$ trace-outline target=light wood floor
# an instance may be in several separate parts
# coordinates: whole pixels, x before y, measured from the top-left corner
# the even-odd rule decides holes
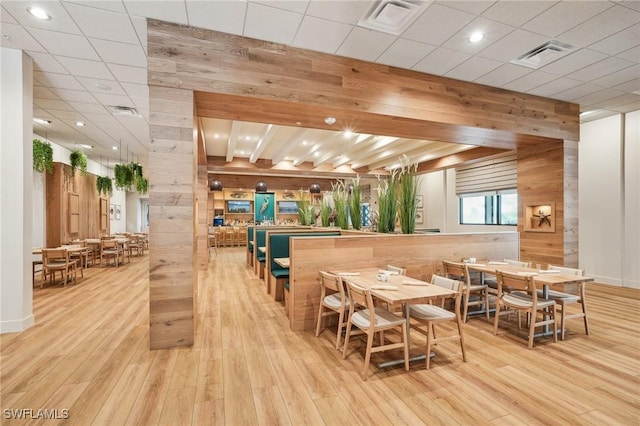
[[[262,425],[443,424],[535,424],[640,425],[640,363],[639,292],[598,285],[588,286],[592,334],[586,337],[580,321],[572,320],[566,341],[538,340],[533,350],[527,350],[525,341],[503,328],[497,337],[484,319],[474,318],[465,326],[468,362],[463,363],[455,343],[438,345],[431,369],[426,371],[423,363],[413,364],[409,373],[400,368],[381,371],[374,366],[380,357],[373,358],[368,382],[361,381],[362,352],[355,348],[346,361],[332,346],[333,332],[328,329],[317,339],[312,332],[291,332],[281,305],[268,299],[261,284],[245,265],[243,248],[220,248],[201,277],[196,343],[193,347],[154,351],[148,350],[148,255],[120,268],[90,268],[78,285],[34,290],[35,326],[20,334],[1,335],[1,424],[28,424],[3,418],[7,409],[69,409],[69,419],[59,422],[78,425],[223,425]],[[51,425],[57,421],[32,421]]]

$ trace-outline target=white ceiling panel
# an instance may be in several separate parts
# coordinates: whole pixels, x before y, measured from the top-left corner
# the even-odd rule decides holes
[[[549,1],[530,0],[526,1],[497,1],[488,9],[484,12],[482,16],[511,26],[518,27],[537,16],[545,10],[553,6],[557,2]]]
[[[617,57],[634,62],[635,63],[640,63],[640,45],[620,53],[616,55]]]
[[[504,62],[508,62],[514,59],[545,42],[549,39],[540,35],[518,29],[510,33],[479,53],[479,56]]]
[[[468,81],[473,81],[485,74],[499,67],[502,63],[500,62],[476,56],[477,57],[472,57],[445,74],[448,77]]]
[[[539,96],[548,97],[553,98],[555,94],[564,91],[582,84],[582,82],[577,80],[562,77],[544,84],[534,88],[528,91],[528,93]]]
[[[572,102],[579,98],[586,96],[590,94],[598,92],[602,90],[602,87],[587,83],[579,85],[565,91],[557,93],[555,96],[556,99]]]
[[[109,94],[124,95],[126,94],[118,82],[110,80],[97,79],[93,78],[85,77],[78,77],[77,80],[81,83],[84,88],[90,92],[95,93],[104,93]]]
[[[3,47],[17,49],[40,52],[46,53],[47,51],[25,28],[15,24],[3,23],[1,28],[2,36],[0,39],[0,45]]]
[[[126,10],[121,0],[72,0],[68,1],[64,1],[63,3],[65,6],[70,3],[93,7],[95,8],[113,11],[115,12],[126,13]]]
[[[593,63],[575,72],[568,74],[568,77],[586,82],[591,81],[626,68],[632,66],[634,62],[632,62],[615,57],[609,57],[601,61]]]
[[[474,19],[474,15],[439,4],[433,4],[427,8],[405,32],[402,36],[412,40],[435,45],[439,45],[443,43]],[[446,22],[445,26],[440,24]]]
[[[475,82],[496,87],[500,87],[533,71],[529,68],[512,64],[504,64],[488,73],[475,80]]]
[[[607,103],[610,107],[614,108],[634,102],[640,102],[640,94],[627,93],[615,98],[610,99]]]
[[[95,93],[94,95],[98,101],[107,106],[118,106],[135,107],[135,106],[128,96],[119,95],[115,94],[99,93]]]
[[[87,119],[94,123],[116,123],[117,121],[114,116],[108,113],[104,107],[103,108],[104,113],[98,112],[87,112],[83,114]]]
[[[635,65],[624,69],[592,81],[592,83],[603,87],[614,87],[627,82],[636,78],[640,75],[640,63]]]
[[[85,36],[89,37],[109,40],[127,43],[140,43],[131,22],[126,14],[109,11],[92,7],[87,7],[70,3],[66,3],[65,8],[80,28]]]
[[[439,48],[431,53],[425,58],[413,67],[414,70],[439,75],[444,75],[452,69],[471,57],[470,55],[464,53],[452,51],[447,49]]]
[[[351,33],[347,37],[336,53],[341,56],[345,56],[369,61],[373,61],[383,53],[394,41],[395,37],[391,35],[358,27],[355,27]]]
[[[43,86],[37,86],[33,88],[33,97],[36,98],[49,99],[60,100],[60,97],[57,95],[51,90]]]
[[[561,58],[539,69],[542,71],[553,74],[560,75],[573,72],[602,60],[607,57],[606,54],[586,49],[580,49]]]
[[[307,15],[332,21],[342,23],[355,25],[371,5],[366,1],[323,0],[310,0],[307,10]]]
[[[576,99],[576,101],[582,105],[586,106],[590,106],[605,101],[612,99],[618,98],[624,94],[624,92],[616,90],[610,89],[605,89],[598,92],[593,93]]]
[[[640,100],[627,104],[609,108],[613,111],[624,113],[632,112],[640,110]]]
[[[321,19],[307,16],[303,20],[292,43],[293,46],[327,53],[335,53],[340,46],[351,31],[351,26]]]
[[[586,22],[560,35],[561,40],[577,46],[587,46],[600,40],[610,36],[639,22],[640,20],[640,13],[621,6],[614,6],[598,15]],[[603,2],[589,2],[599,4]]]
[[[49,53],[57,55],[92,60],[101,60],[87,39],[83,36],[52,31],[41,29],[30,28],[29,31],[43,47],[45,47]],[[38,50],[36,49],[27,49],[30,50]]]
[[[32,28],[39,28],[48,30],[80,35],[82,34],[80,30],[64,8],[60,2],[43,0],[21,1],[5,1],[1,3],[22,26]],[[31,15],[27,10],[28,7],[37,7],[44,9],[51,18],[50,20],[41,20]]]
[[[110,114],[105,108],[102,104],[94,103],[89,103],[74,101],[67,101],[67,103],[71,105],[76,110],[81,112],[86,115],[89,113],[96,114]]]
[[[67,103],[61,100],[47,99],[34,99],[34,104],[41,108],[46,109],[51,111],[56,110],[71,111],[75,111],[75,109]]]
[[[143,1],[137,0],[124,0],[125,7],[130,15],[134,15],[167,21],[182,24],[188,24],[186,6],[184,1],[165,1],[159,0],[153,1],[147,0]]]
[[[68,125],[75,125],[75,121],[81,121],[85,119],[83,115],[76,111],[57,110],[50,109],[54,115],[56,117],[65,121]],[[74,121],[68,121],[72,119]]]
[[[557,76],[539,71],[533,71],[502,86],[503,88],[519,92],[527,92],[532,89],[547,83],[557,78]]]
[[[640,78],[636,78],[636,79],[623,83],[614,87],[617,89],[620,90],[627,92],[640,93]]]
[[[148,98],[149,94],[149,90],[147,85],[136,84],[132,83],[126,83],[122,82],[121,85],[125,91],[129,96],[132,96]]]
[[[74,90],[62,89],[55,89],[55,93],[63,100],[70,102],[79,102],[84,104],[89,103],[93,103],[97,105],[97,101],[89,92],[85,91]]]
[[[475,19],[445,42],[442,46],[449,49],[471,54],[474,54],[484,49],[514,30],[516,28],[501,23],[480,17]],[[480,41],[475,43],[470,42],[469,37],[475,32],[480,32],[484,34],[484,38]]]
[[[630,27],[590,45],[589,48],[590,49],[606,53],[610,55],[614,55],[640,45],[640,24],[637,24]]]
[[[281,0],[277,1],[269,0],[253,0],[253,2],[273,7],[300,14],[303,14],[307,8],[308,0]]]
[[[377,62],[397,67],[410,69],[435,49],[435,46],[401,38],[398,38],[383,54],[378,57]]]
[[[247,2],[235,1],[209,2],[203,1],[190,1],[186,3],[189,23],[192,26],[219,31],[231,34],[241,35],[243,32],[245,15],[247,6]]]
[[[55,58],[54,56],[46,53],[28,51],[27,54],[33,59],[34,63],[34,69],[39,71],[56,73],[61,74],[67,74],[68,72]]]
[[[438,1],[438,3],[463,11],[476,15],[478,15],[482,13],[496,2],[494,1],[475,0],[471,1],[466,1],[462,0],[452,1]]]
[[[57,88],[77,90],[83,90],[82,86],[77,79],[70,75],[65,74],[47,73],[39,72],[34,70],[34,80],[41,82],[45,86],[53,88]]]
[[[523,25],[522,28],[529,31],[549,37],[555,37],[565,32],[567,28],[571,28],[597,15],[608,8],[612,7],[613,3],[601,1],[561,1]]]
[[[17,20],[1,5],[0,6],[0,22],[5,23],[15,24],[19,24]]]
[[[95,78],[109,80],[114,78],[107,66],[101,61],[93,61],[75,58],[56,56],[57,61],[64,66],[65,69],[71,74],[78,76]]]
[[[145,55],[147,52],[147,25],[146,18],[135,16],[129,16],[133,25],[141,45],[145,51]]]
[[[145,51],[140,47],[142,46],[97,39],[90,39],[91,43],[94,47],[104,62],[122,65],[141,67],[146,67],[147,62]]]
[[[140,67],[134,67],[122,65],[114,64],[107,64],[108,67],[117,80],[121,82],[133,83],[142,84],[147,84],[147,72],[146,68]]]
[[[249,3],[246,16],[244,35],[250,37],[273,42],[287,44],[291,43],[302,20],[303,15],[275,8],[252,3]]]

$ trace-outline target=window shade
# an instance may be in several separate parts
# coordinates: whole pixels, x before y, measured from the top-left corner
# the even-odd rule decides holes
[[[513,152],[507,155],[461,167],[456,169],[456,194],[477,193],[507,189],[517,188],[517,154]]]

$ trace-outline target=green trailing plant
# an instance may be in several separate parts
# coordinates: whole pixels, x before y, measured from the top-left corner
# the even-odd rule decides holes
[[[321,223],[323,227],[327,227],[330,226],[330,217],[333,209],[328,200],[323,199],[322,204],[320,209],[320,213]]]
[[[135,173],[133,169],[130,164],[116,164],[114,167],[114,171],[115,187],[120,190],[131,191],[134,184]]]
[[[132,162],[131,164],[130,162],[130,167],[131,167],[134,173],[135,179],[142,179],[144,178],[143,173],[143,169],[141,164]]]
[[[313,225],[315,222],[314,213],[314,209],[311,203],[311,198],[309,193],[302,190],[299,191],[298,211],[298,215],[300,224],[304,226],[309,225]]]
[[[98,176],[96,180],[96,184],[97,190],[99,194],[103,194],[110,197],[112,195],[113,189],[112,180],[110,177],[106,176]]]
[[[71,170],[71,175],[74,176],[75,174],[75,170],[78,169],[81,171],[82,175],[86,175],[87,163],[87,158],[85,154],[81,151],[75,148],[70,154],[69,158],[70,162]]]
[[[43,173],[45,170],[50,173],[53,173],[53,150],[50,144],[39,139],[33,139],[33,169],[38,172]]]
[[[136,189],[138,193],[142,194],[146,194],[148,191],[148,179],[147,179],[143,177],[140,177],[136,179]]]
[[[394,232],[397,214],[398,200],[397,194],[398,190],[399,172],[395,170],[385,179],[378,177],[379,183],[377,190],[378,194],[378,219],[377,226],[378,232],[387,233]]]
[[[360,178],[357,174],[356,178],[352,179],[351,192],[349,199],[349,212],[351,220],[352,227],[357,230],[361,229],[362,221],[361,198],[361,191]]]
[[[417,199],[419,184],[420,186],[420,178],[417,174],[418,163],[409,164],[405,162],[399,173],[399,216],[402,234],[411,234],[415,232]]]
[[[338,181],[334,184],[332,184],[332,190],[335,208],[336,218],[336,225],[342,229],[348,229],[349,222],[348,211],[348,192],[345,183],[342,181]]]

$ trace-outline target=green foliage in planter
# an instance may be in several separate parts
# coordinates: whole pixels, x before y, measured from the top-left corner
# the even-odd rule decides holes
[[[81,171],[82,175],[86,175],[87,162],[87,158],[85,154],[81,151],[75,148],[70,154],[69,158],[71,167],[72,176],[75,175],[75,170],[78,169]]]
[[[332,190],[336,213],[336,225],[342,229],[348,229],[348,193],[345,185],[343,181],[338,181],[336,184],[332,184]]]
[[[323,227],[327,227],[330,226],[330,218],[332,211],[332,207],[327,200],[323,200],[320,211],[321,222]]]
[[[139,194],[146,194],[148,191],[148,181],[145,177],[140,177],[136,179],[136,188]]]
[[[298,204],[298,213],[300,225],[313,225],[315,221],[313,215],[313,206],[311,205],[310,194],[302,190],[299,191],[300,194]]]
[[[399,176],[399,172],[394,170],[387,179],[379,179],[379,185],[377,189],[378,193],[378,204],[379,208],[378,213],[378,221],[377,226],[378,232],[387,233],[394,232],[397,213],[398,201],[397,196]]]
[[[418,163],[412,164],[404,164],[399,174],[399,216],[402,233],[407,234],[411,234],[415,232],[416,216],[417,196],[420,179],[417,175],[417,169]]]
[[[114,168],[115,187],[120,190],[131,191],[134,183],[134,172],[130,164],[116,164]]]
[[[112,179],[107,176],[98,176],[96,182],[97,190],[99,194],[103,194],[106,196],[111,196],[113,191]]]
[[[45,170],[50,173],[53,173],[53,150],[50,144],[42,141],[38,139],[33,139],[33,169],[41,173],[45,171]]]
[[[349,200],[349,210],[352,226],[353,228],[357,230],[361,229],[362,222],[361,199],[361,190],[360,179],[359,175],[352,180],[352,188]]]
[[[133,163],[130,163],[130,167],[131,167],[134,173],[136,179],[143,179],[143,169],[141,164],[135,163],[131,162]]]

